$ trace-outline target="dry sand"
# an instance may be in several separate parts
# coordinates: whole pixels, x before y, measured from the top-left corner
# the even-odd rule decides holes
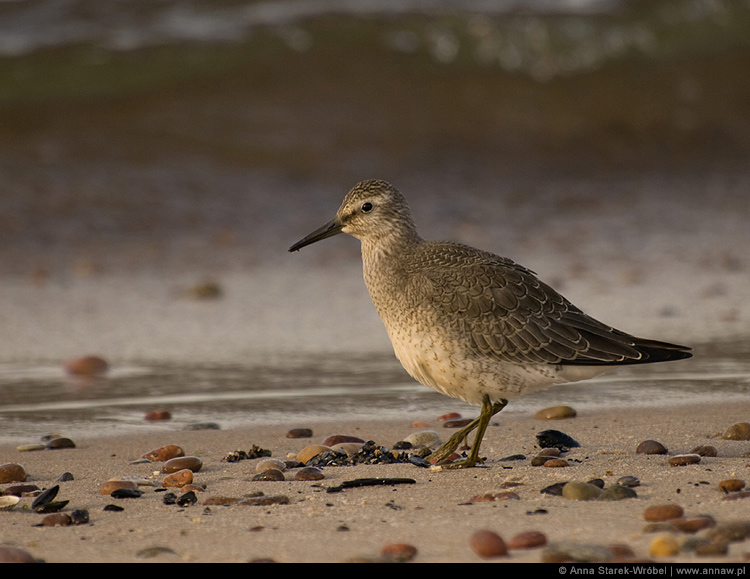
[[[0,447],[3,462],[17,461],[27,469],[29,482],[48,488],[66,470],[76,478],[60,484],[59,499],[71,501],[65,511],[88,509],[91,523],[72,527],[40,527],[43,516],[21,506],[1,514],[3,543],[21,547],[36,558],[50,562],[246,562],[262,558],[280,562],[342,562],[377,558],[382,545],[407,542],[417,548],[416,562],[481,562],[468,543],[473,531],[491,528],[507,540],[521,531],[541,530],[551,542],[570,541],[595,545],[628,544],[640,560],[649,559],[649,544],[656,534],[645,532],[644,509],[651,505],[673,503],[683,507],[686,515],[710,515],[720,522],[750,519],[745,499],[730,501],[717,486],[724,478],[747,478],[749,442],[725,440],[716,435],[733,423],[747,420],[747,406],[719,405],[655,410],[621,410],[584,414],[562,421],[540,421],[530,416],[498,415],[482,446],[488,460],[485,468],[435,471],[410,465],[324,467],[325,479],[318,482],[294,482],[291,470],[284,482],[252,482],[256,459],[230,463],[221,460],[229,452],[257,445],[271,450],[275,457],[284,457],[330,434],[345,433],[387,445],[415,430],[406,422],[314,423],[220,431],[163,431],[123,437],[76,440],[77,449],[18,453],[13,444]],[[167,444],[176,444],[204,461],[194,480],[207,488],[198,499],[215,496],[241,497],[254,492],[288,496],[290,503],[268,506],[189,506],[163,505],[162,494],[149,487],[141,498],[116,500],[98,493],[102,483],[111,477],[129,476],[161,479],[160,464],[129,464],[149,450]],[[539,490],[558,481],[603,479],[608,487],[626,474],[639,477],[638,497],[615,502],[575,501],[541,494]],[[548,428],[563,430],[582,444],[565,455],[571,466],[564,468],[533,467],[528,464],[536,449],[535,433]],[[710,444],[718,448],[718,455],[691,466],[670,467],[666,456],[636,454],[636,445],[643,439],[656,439],[668,447],[671,455],[690,451],[696,446]],[[415,484],[353,488],[334,493],[325,492],[345,481],[365,477],[409,477]],[[470,503],[475,495],[503,491],[505,482],[515,482],[518,499]],[[750,551],[749,542],[737,542],[715,562],[742,562]],[[543,549],[531,549],[493,560],[509,562],[540,562]],[[285,436],[289,427],[308,426],[313,429],[313,439],[290,439]],[[688,553],[656,561],[702,562],[708,560]],[[500,458],[517,452],[527,455],[524,461],[502,462]],[[149,559],[141,553],[156,546],[170,549]],[[433,416],[423,418],[444,437],[447,433]],[[124,512],[104,512],[103,506],[114,503],[125,507]],[[30,505],[32,498],[23,498],[20,505]]]

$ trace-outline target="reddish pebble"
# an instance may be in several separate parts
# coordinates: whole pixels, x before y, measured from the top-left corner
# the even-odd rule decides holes
[[[681,455],[676,455],[669,458],[668,462],[670,466],[684,466],[688,465],[697,464],[701,461],[700,455],[694,454],[683,454]]]
[[[53,513],[46,516],[42,519],[41,526],[68,526],[72,524],[72,520],[70,516],[65,513]]]
[[[84,356],[79,358],[71,359],[64,364],[64,368],[70,375],[91,376],[100,375],[106,373],[109,369],[109,364],[103,359],[97,356]]]
[[[666,521],[671,524],[679,530],[679,531],[687,533],[695,533],[703,529],[712,527],[716,525],[716,523],[712,516],[697,516],[691,517],[672,519]]]
[[[322,443],[323,446],[331,447],[338,444],[347,443],[357,443],[364,444],[365,441],[359,438],[354,436],[344,435],[331,435],[326,438]]]
[[[381,557],[389,561],[400,562],[404,562],[412,560],[417,555],[417,548],[409,544],[396,543],[394,544],[390,544],[383,546],[380,552]]]
[[[295,476],[295,480],[300,481],[306,481],[321,480],[325,478],[323,472],[317,468],[311,467],[304,467],[297,472]]]
[[[728,479],[720,482],[719,485],[719,489],[726,493],[735,492],[739,491],[745,487],[745,481],[738,479]]]
[[[157,410],[153,411],[146,412],[145,419],[149,421],[156,421],[167,420],[171,419],[171,412],[164,410]]]
[[[193,472],[188,469],[183,469],[167,475],[161,482],[162,486],[167,487],[182,487],[188,484],[191,484],[193,480]]]
[[[104,483],[100,488],[100,494],[109,495],[116,490],[122,489],[135,490],[139,487],[136,482],[127,480],[111,480]]]
[[[27,473],[22,465],[15,463],[8,463],[6,464],[0,465],[0,483],[19,482],[24,482],[27,477]]]
[[[488,530],[478,530],[470,537],[470,545],[473,551],[481,557],[486,558],[498,557],[507,555],[507,547],[503,539],[495,532]]]
[[[429,423],[425,421],[416,421],[411,424],[412,429],[413,428],[425,428],[429,426]]]
[[[311,429],[307,428],[293,428],[287,432],[286,437],[295,439],[300,438],[308,438],[312,437],[313,433]]]
[[[171,459],[165,462],[162,468],[162,472],[166,474],[173,473],[184,469],[188,469],[194,472],[199,471],[202,467],[202,461],[198,457],[192,456],[185,456]]]
[[[547,539],[544,533],[537,531],[527,531],[519,534],[510,539],[507,544],[508,549],[530,549],[540,547],[546,545]]]
[[[166,445],[164,446],[150,451],[141,457],[149,460],[153,462],[163,462],[178,457],[184,456],[184,451],[180,446],[174,445]]]
[[[552,458],[544,462],[542,466],[547,467],[553,468],[566,467],[570,466],[567,460],[563,459],[556,458]]]
[[[643,516],[646,521],[655,522],[665,521],[671,519],[675,519],[683,516],[684,512],[683,508],[675,504],[667,504],[663,505],[654,505],[646,508],[643,513]]]
[[[438,417],[438,421],[442,422],[459,419],[462,418],[460,414],[456,412],[451,412],[442,415]]]

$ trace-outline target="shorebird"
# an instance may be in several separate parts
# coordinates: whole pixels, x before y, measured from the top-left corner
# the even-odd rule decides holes
[[[472,467],[485,461],[478,454],[489,420],[515,398],[552,385],[588,379],[619,366],[684,359],[692,356],[688,347],[632,336],[592,318],[542,281],[532,271],[504,257],[454,242],[427,241],[420,238],[407,200],[393,185],[380,179],[359,182],[346,195],[334,219],[289,247],[290,252],[343,232],[360,239],[364,279],[374,305],[389,335],[396,357],[415,380],[446,395],[482,407],[479,416],[457,432],[430,456],[431,460],[453,468]],[[461,461],[448,460],[473,430],[477,430],[469,454]]]

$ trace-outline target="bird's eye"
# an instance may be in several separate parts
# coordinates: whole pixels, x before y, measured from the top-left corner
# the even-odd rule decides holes
[[[362,211],[366,213],[370,212],[373,208],[373,204],[369,202],[365,202],[362,206]]]

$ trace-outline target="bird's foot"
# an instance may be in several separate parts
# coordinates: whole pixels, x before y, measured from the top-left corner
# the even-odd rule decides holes
[[[445,469],[460,469],[471,468],[482,465],[485,459],[484,458],[476,457],[469,455],[469,456],[461,460],[451,462],[447,462],[443,464],[439,463],[437,464]]]

